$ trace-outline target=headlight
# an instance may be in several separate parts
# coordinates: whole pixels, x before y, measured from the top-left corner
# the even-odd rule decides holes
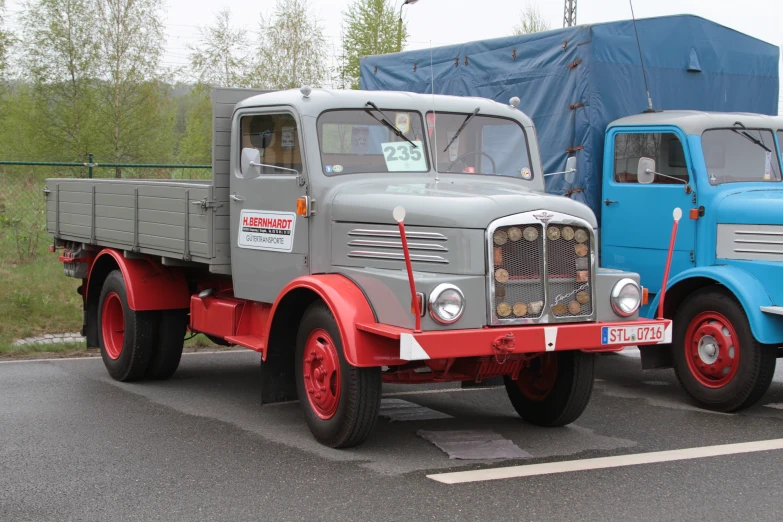
[[[450,284],[439,284],[431,293],[429,297],[429,303],[430,315],[438,322],[442,324],[453,324],[463,315],[465,301],[464,296],[459,288]]]
[[[625,278],[617,282],[614,286],[611,293],[611,303],[613,311],[620,317],[629,317],[637,311],[641,303],[642,292],[638,284],[632,279]]]

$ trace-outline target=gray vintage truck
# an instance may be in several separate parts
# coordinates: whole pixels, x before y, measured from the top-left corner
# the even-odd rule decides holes
[[[382,92],[312,90],[306,89],[258,94],[241,90],[214,91],[213,180],[165,181],[66,178],[46,180],[47,224],[68,276],[83,279],[84,331],[90,346],[99,346],[110,376],[121,381],[168,378],[178,367],[186,331],[207,334],[214,342],[245,347],[262,353],[262,403],[299,398],[309,428],[319,441],[333,447],[348,447],[363,442],[376,425],[382,382],[417,383],[482,380],[503,375],[510,402],[524,420],[542,426],[560,426],[574,421],[587,407],[593,384],[593,352],[671,342],[671,321],[637,319],[644,293],[635,274],[598,268],[595,215],[585,206],[563,197],[546,195],[535,130],[530,119],[514,107],[484,99]]]

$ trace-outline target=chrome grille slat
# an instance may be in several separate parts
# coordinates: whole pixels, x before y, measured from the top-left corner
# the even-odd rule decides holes
[[[355,237],[359,236],[364,237],[399,238],[400,238],[400,234],[399,230],[367,229],[353,229],[347,235]],[[435,232],[406,231],[406,235],[407,239],[427,239],[435,241],[447,241],[447,237],[443,234]]]
[[[395,260],[405,260],[404,253],[400,252],[376,251],[350,251],[347,257],[357,258]],[[415,261],[429,263],[433,263],[448,264],[448,260],[441,256],[434,255],[414,254],[410,254],[411,261]]]
[[[362,239],[353,239],[347,245],[352,247],[357,246],[402,249],[402,241],[391,241]],[[422,250],[433,251],[448,252],[448,248],[446,246],[439,244],[432,244],[424,243],[408,242],[408,246],[410,250]]]
[[[779,225],[720,224],[718,228],[716,250],[716,256],[721,259],[732,259],[758,261],[768,261],[779,262],[783,261],[783,226]]]

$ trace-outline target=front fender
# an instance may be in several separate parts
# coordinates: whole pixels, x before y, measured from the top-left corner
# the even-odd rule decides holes
[[[677,286],[695,278],[708,279],[724,286],[735,296],[742,306],[749,321],[753,335],[762,344],[775,344],[783,342],[783,316],[763,313],[760,307],[773,305],[772,299],[760,281],[744,270],[728,265],[714,265],[705,267],[696,267],[680,273],[669,281],[667,288],[667,293]],[[646,316],[651,318],[656,315],[660,297],[659,293],[646,311]]]
[[[342,275],[334,274],[320,274],[297,278],[291,282],[282,290],[273,306],[269,321],[270,330],[279,305],[290,292],[299,289],[306,289],[317,294],[329,308],[337,324],[341,336],[345,358],[350,365],[357,367],[373,367],[402,364],[406,361],[399,360],[399,343],[359,330],[355,325],[365,323],[376,324],[376,316],[362,289],[350,279]]]

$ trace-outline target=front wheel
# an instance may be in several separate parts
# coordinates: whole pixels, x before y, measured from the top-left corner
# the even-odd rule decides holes
[[[370,435],[376,423],[380,406],[381,388],[380,368],[357,368],[349,365],[344,356],[341,336],[335,320],[327,306],[321,302],[314,302],[305,312],[298,330],[295,359],[297,392],[309,429],[318,441],[332,448],[344,448],[359,445]]]
[[[701,407],[722,412],[733,412],[749,407],[759,400],[770,386],[775,371],[776,353],[774,348],[761,344],[754,338],[747,318],[741,306],[731,294],[722,288],[708,287],[695,292],[679,308],[674,319],[674,341],[672,345],[674,368],[679,381],[684,389]]]
[[[532,424],[547,427],[558,427],[572,423],[584,412],[591,396],[594,378],[594,355],[577,351],[566,351],[562,352],[549,352],[538,356],[531,360],[529,365],[521,369],[517,380],[512,380],[509,376],[504,377],[506,391],[513,406],[522,419]]]

